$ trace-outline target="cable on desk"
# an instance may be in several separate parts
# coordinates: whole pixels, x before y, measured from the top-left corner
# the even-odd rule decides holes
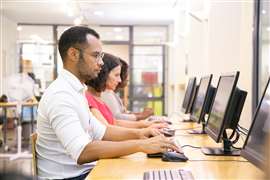
[[[195,161],[193,162],[198,161],[211,161],[215,162],[219,161],[226,162],[226,161],[231,162],[233,161],[238,162],[249,162],[246,160],[210,160],[204,159],[206,160],[188,160],[191,161]]]
[[[239,125],[236,126],[238,127],[244,131],[248,133],[249,130]]]
[[[201,147],[190,145],[182,145],[181,148],[188,147],[190,147],[196,149],[201,149]]]
[[[248,134],[248,130],[238,125],[238,126],[235,128],[243,134],[246,135]]]
[[[236,147],[232,145],[233,148],[237,150],[242,150],[242,148],[240,147]]]
[[[247,136],[247,132],[242,131],[242,130],[237,127],[237,131],[242,134],[246,136]]]

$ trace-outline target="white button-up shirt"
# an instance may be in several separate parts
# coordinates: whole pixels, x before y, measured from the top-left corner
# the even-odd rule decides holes
[[[39,178],[52,179],[58,179],[75,177],[85,173],[91,169],[96,164],[94,163],[79,165],[76,163],[82,151],[89,142],[102,139],[105,133],[106,127],[99,122],[91,113],[88,106],[85,96],[85,86],[73,74],[66,70],[64,70],[59,76],[48,88],[45,92],[39,104],[37,123],[37,132],[38,136],[36,149],[37,153],[37,158],[38,174]]]

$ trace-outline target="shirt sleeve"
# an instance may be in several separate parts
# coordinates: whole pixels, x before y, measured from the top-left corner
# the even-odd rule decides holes
[[[102,140],[105,134],[106,130],[106,126],[102,124],[99,120],[97,120],[95,116],[90,112],[91,120],[90,119],[90,124],[89,128],[90,127],[89,131],[94,133],[89,133],[92,139],[95,140]]]
[[[122,111],[122,108],[120,104],[116,98],[114,94],[108,92],[104,92],[101,97],[102,99],[106,104],[109,108],[113,114],[114,118],[124,120],[136,120],[136,116],[133,114],[128,114]]]
[[[77,162],[78,159],[81,153],[87,144],[93,140],[87,132],[83,128],[78,115],[74,108],[74,102],[72,102],[72,99],[68,93],[61,93],[61,96],[57,98],[52,98],[47,102],[51,103],[48,105],[47,114],[50,121],[51,126],[62,145],[69,155]]]

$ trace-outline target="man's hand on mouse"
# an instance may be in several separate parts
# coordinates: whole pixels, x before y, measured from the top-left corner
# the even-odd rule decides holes
[[[175,143],[173,139],[171,138],[167,138],[163,135],[158,135],[160,136],[151,137],[153,138],[144,139],[140,147],[141,149],[139,150],[148,154],[150,154],[162,152],[167,152],[168,150],[172,150],[177,152],[181,152],[181,151]]]

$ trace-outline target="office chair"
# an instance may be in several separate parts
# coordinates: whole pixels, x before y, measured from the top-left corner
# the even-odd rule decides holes
[[[32,170],[33,176],[37,176],[37,164],[36,151],[36,147],[37,133],[32,133],[34,134],[31,134],[30,138],[31,138],[32,154]]]

